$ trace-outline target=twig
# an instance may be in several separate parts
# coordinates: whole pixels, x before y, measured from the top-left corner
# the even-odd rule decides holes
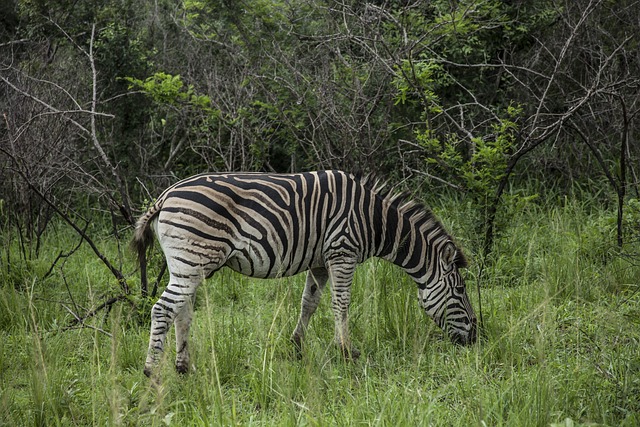
[[[81,238],[77,245],[65,255],[63,251],[61,251],[51,265],[49,269],[46,274],[42,277],[42,281],[51,275],[58,261],[63,258],[67,258],[74,254],[81,246],[84,240],[81,236]],[[90,223],[91,222],[86,222],[85,228],[84,228],[83,232],[87,233],[86,232]]]
[[[411,169],[411,173],[412,172],[419,175],[425,176],[429,178],[439,182],[443,184],[459,191],[464,192],[463,188],[455,184],[449,182],[443,179],[436,176],[420,170],[415,169]]]
[[[102,333],[112,338],[112,334],[100,328],[85,323],[86,318],[81,318],[72,310],[67,306],[65,304],[61,304],[63,308],[67,310],[75,319],[76,324],[78,324],[82,327],[92,329]],[[63,329],[66,330],[70,330],[75,328],[73,326],[69,326]]]
[[[119,301],[127,299],[127,295],[123,294],[111,298],[106,301],[87,313],[81,317],[76,314],[71,312],[75,319],[74,319],[66,329],[71,329],[72,326],[79,324],[85,325],[86,320],[93,317],[97,314],[103,309],[107,309],[110,310],[113,305]],[[68,310],[68,306],[64,308]]]
[[[129,294],[130,290],[126,279],[120,270],[115,268],[104,254],[102,254],[91,238],[60,208],[36,187],[21,169],[15,169],[18,174],[21,175],[28,187],[37,195],[49,206],[68,224],[87,242],[93,251],[117,279],[121,287],[125,294]],[[1,147],[0,150],[8,156],[16,163],[17,163],[15,156],[11,153]]]

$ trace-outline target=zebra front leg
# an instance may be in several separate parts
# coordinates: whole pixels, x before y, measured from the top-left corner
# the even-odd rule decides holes
[[[291,340],[295,346],[296,354],[299,359],[302,355],[302,345],[307,328],[311,317],[317,309],[322,293],[328,279],[328,271],[324,268],[316,268],[308,271],[307,275],[306,282],[301,301],[301,313],[296,327],[292,335]]]
[[[351,296],[351,286],[356,266],[356,262],[348,262],[341,261],[329,264],[329,275],[332,289],[332,309],[334,313],[335,327],[335,334],[334,339],[346,360],[356,360],[360,355],[360,351],[352,346],[349,333],[348,316],[348,312]]]
[[[170,283],[152,309],[151,314],[151,325],[149,346],[144,371],[147,376],[151,376],[164,349],[167,334],[176,317],[180,315],[180,324],[176,331],[176,336],[177,346],[183,346],[186,351],[186,342],[191,315],[190,310],[187,315],[181,313],[187,304],[191,305],[191,300],[200,281],[182,282],[177,282],[173,276],[170,277]],[[181,354],[179,347],[176,365],[184,358],[184,350]],[[185,323],[188,316],[189,322]],[[188,354],[187,356],[187,365],[188,367]]]

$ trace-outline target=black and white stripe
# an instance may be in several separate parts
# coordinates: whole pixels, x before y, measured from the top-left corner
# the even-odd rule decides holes
[[[153,228],[166,258],[170,275],[169,284],[152,310],[151,336],[145,370],[148,375],[163,349],[167,330],[176,321],[177,370],[186,371],[189,365],[187,337],[192,315],[192,299],[200,282],[224,266],[249,276],[263,278],[282,277],[308,271],[299,321],[291,339],[300,349],[305,331],[327,281],[332,283],[332,307],[336,320],[335,339],[347,357],[358,357],[358,351],[352,348],[349,338],[347,312],[350,301],[352,278],[357,265],[370,257],[381,257],[403,268],[417,282],[420,305],[456,343],[474,343],[476,335],[476,319],[465,291],[463,281],[458,269],[466,266],[466,260],[442,226],[429,211],[403,194],[387,192],[379,182],[338,171],[320,171],[296,174],[229,173],[223,174],[201,174],[181,181],[164,191],[154,204],[138,221],[133,242],[142,258],[153,239]]]

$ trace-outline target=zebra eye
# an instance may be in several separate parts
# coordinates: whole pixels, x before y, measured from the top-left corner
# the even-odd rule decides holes
[[[465,293],[466,289],[464,283],[462,282],[460,282],[456,284],[455,283],[453,287],[455,291],[457,294],[461,294]]]

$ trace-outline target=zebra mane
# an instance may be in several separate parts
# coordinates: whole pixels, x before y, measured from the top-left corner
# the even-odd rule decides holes
[[[367,174],[365,175],[355,175],[355,178],[366,188],[384,199],[393,208],[397,209],[401,216],[415,224],[418,228],[429,227],[437,228],[445,236],[447,240],[454,242],[453,238],[446,230],[442,224],[428,207],[422,203],[415,201],[411,192],[404,190],[398,190],[394,187],[388,188],[388,181],[380,179],[373,174]],[[468,267],[468,260],[458,246],[456,256],[456,263],[460,269]]]
[[[396,209],[406,218],[410,220],[419,226],[430,221],[439,228],[443,229],[443,227],[429,208],[422,203],[415,201],[412,193],[406,190],[398,190],[396,185],[389,187],[387,180],[383,180],[372,173],[362,175],[355,175],[356,179],[366,188],[384,199],[388,204]]]

